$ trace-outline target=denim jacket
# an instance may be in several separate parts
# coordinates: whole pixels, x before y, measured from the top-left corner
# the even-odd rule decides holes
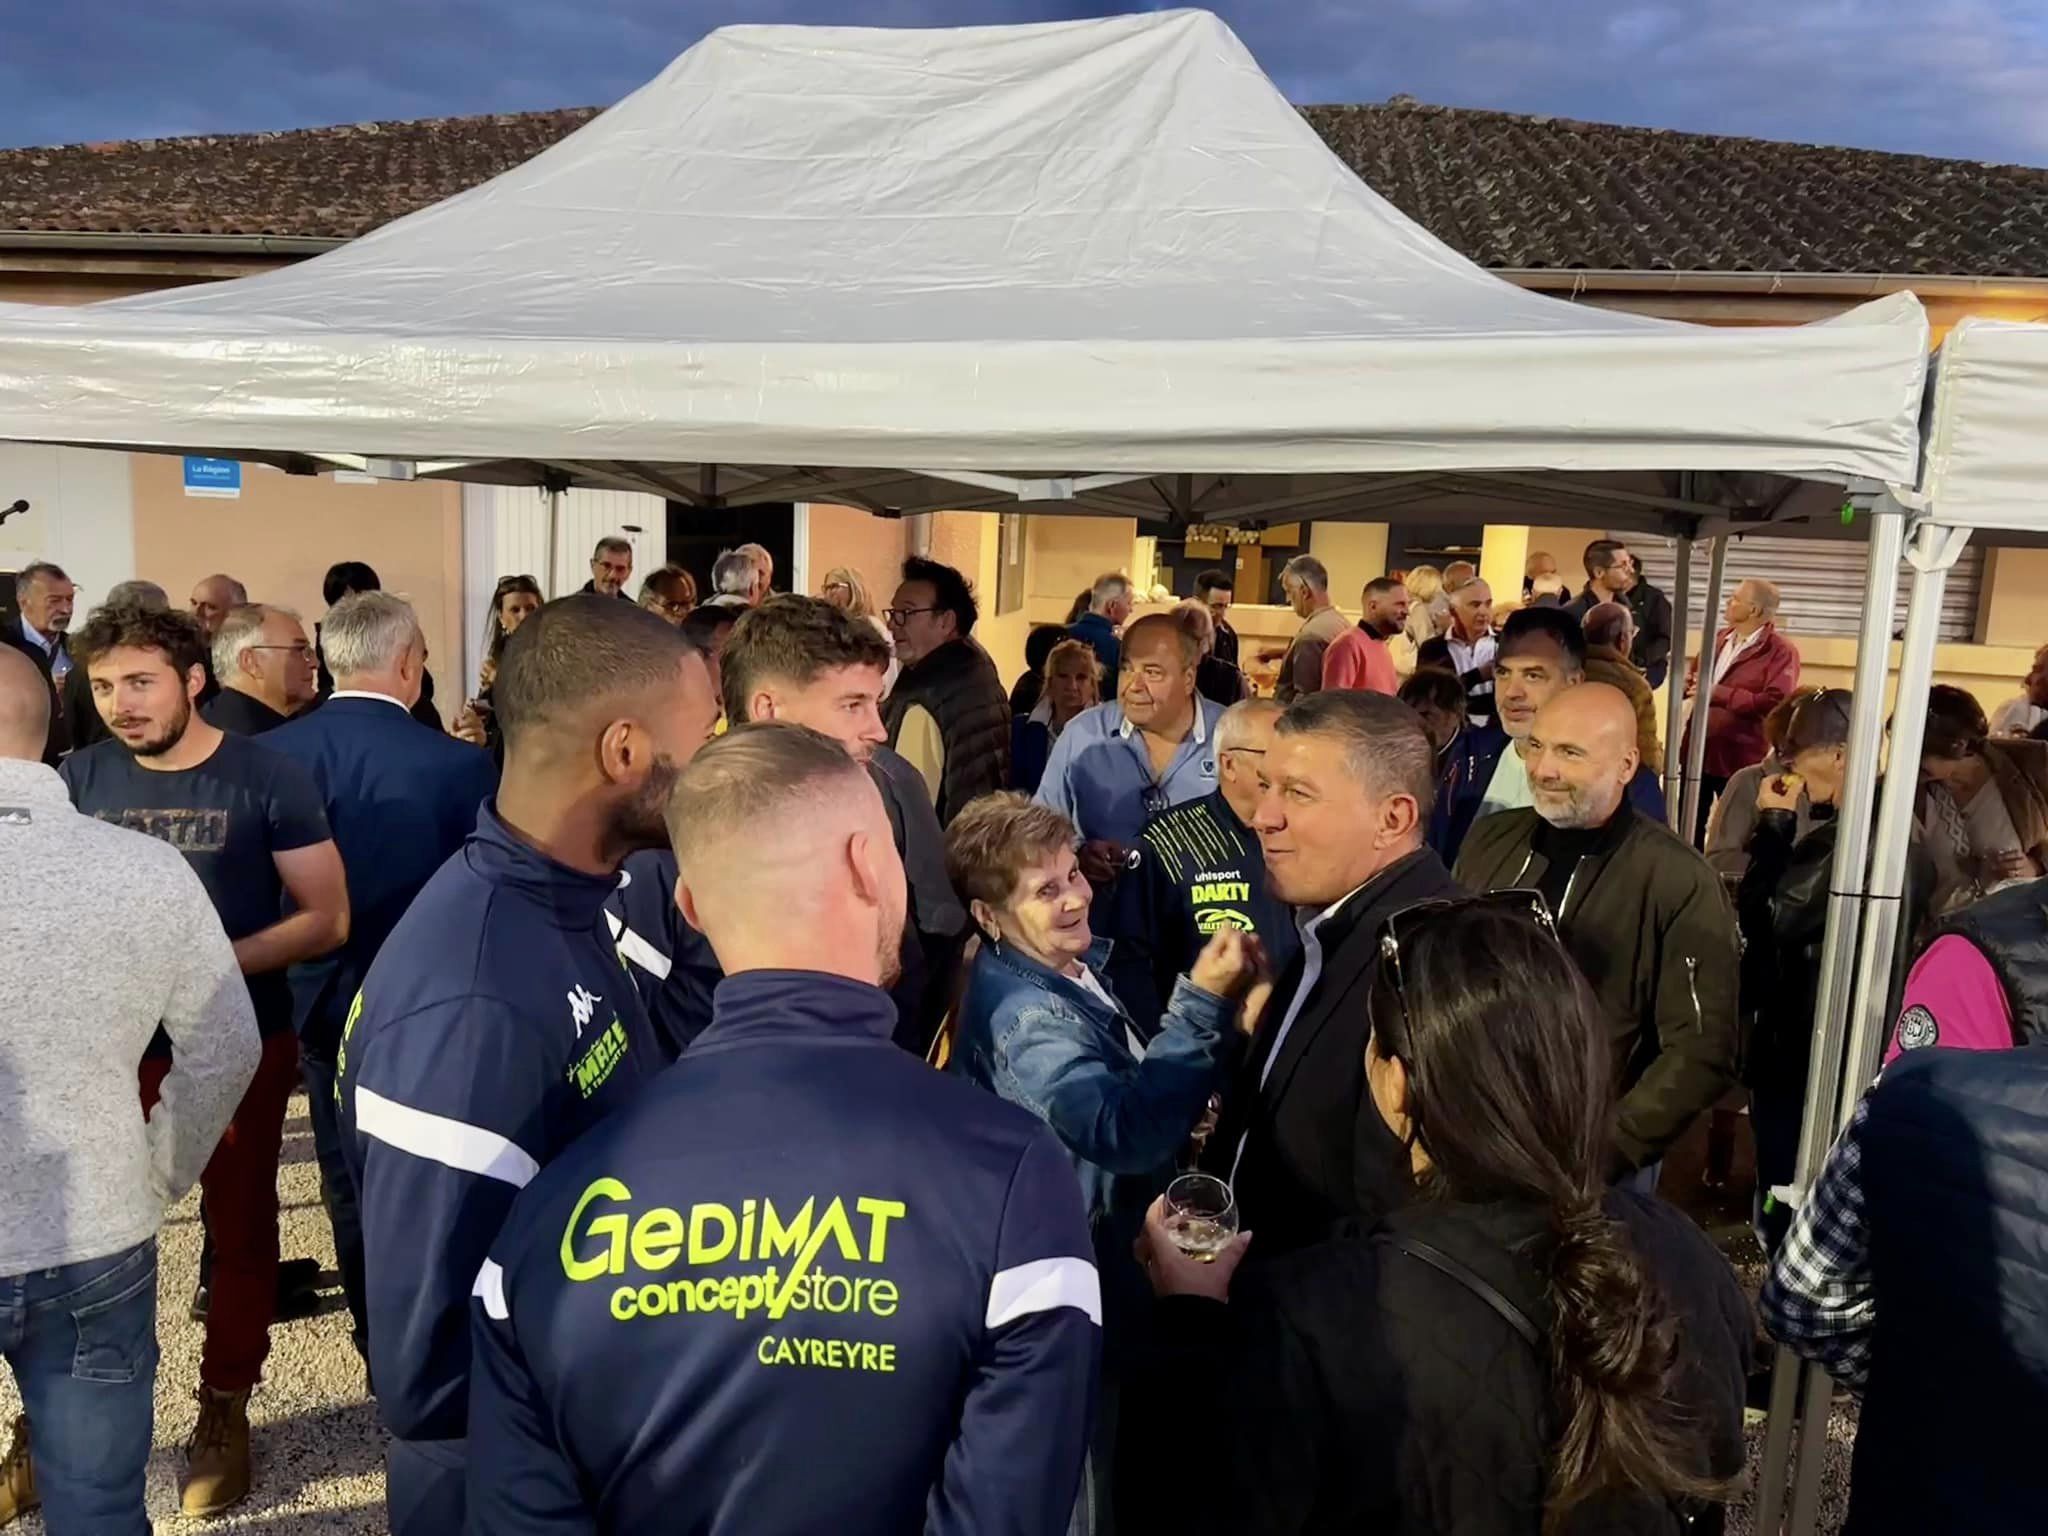
[[[1233,1005],[1198,988],[1185,975],[1178,980],[1156,1035],[1140,1057],[1131,1051],[1122,1009],[1111,1010],[1077,983],[1006,946],[984,942],[972,966],[950,1068],[1033,1113],[1053,1130],[1076,1165],[1092,1225],[1099,1228],[1114,1208],[1130,1228],[1171,1173],[1174,1158],[1201,1116],[1210,1095],[1221,1088],[1243,1052]],[[1099,939],[1085,960],[1100,979],[1111,946]]]

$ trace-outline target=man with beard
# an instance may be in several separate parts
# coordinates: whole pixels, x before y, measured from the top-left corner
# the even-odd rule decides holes
[[[1334,640],[1326,651],[1323,664],[1324,689],[1358,689],[1394,694],[1400,685],[1387,641],[1406,630],[1410,599],[1404,583],[1391,577],[1380,577],[1366,584],[1362,596],[1362,617],[1360,623]]]
[[[76,637],[77,656],[91,678],[95,705],[115,738],[71,755],[60,769],[76,806],[85,813],[159,837],[184,854],[212,899],[249,988],[262,1045],[260,1065],[201,1180],[213,1251],[198,1395],[200,1407],[180,1496],[186,1515],[213,1516],[245,1497],[251,1485],[247,1399],[262,1375],[277,1298],[279,1243],[276,1182],[286,1104],[298,1080],[298,1054],[286,968],[336,949],[349,935],[345,873],[315,785],[298,764],[200,718],[194,705],[203,683],[201,632],[192,618],[161,609],[101,607]],[[172,1063],[171,1043],[159,1032],[141,1066],[144,1113],[153,1108]]]
[[[808,726],[838,741],[873,776],[888,811],[894,841],[910,880],[911,908],[899,979],[890,987],[899,1009],[898,1044],[925,1055],[950,1002],[968,920],[947,876],[943,835],[921,775],[888,747],[879,704],[892,651],[872,626],[821,599],[785,593],[743,613],[721,658],[721,680],[726,719],[732,724],[773,720]],[[622,956],[629,964],[665,1051],[678,1056],[711,1020],[713,992],[722,973],[705,937],[682,921],[673,901],[676,859],[666,847],[644,851],[629,858],[606,910]]]
[[[476,1279],[473,1318],[477,1375],[471,1418],[470,1528],[497,1536],[671,1530],[714,1536],[793,1536],[804,1531],[1064,1533],[1079,1484],[1100,1354],[1100,1290],[1074,1169],[1049,1131],[1022,1110],[923,1066],[889,1044],[897,1013],[884,990],[900,949],[907,886],[880,795],[837,741],[796,724],[738,724],[685,770],[668,812],[683,916],[706,935],[723,970],[712,1022],[684,1061],[568,1150],[519,1196]]]
[[[344,1144],[360,1199],[372,1376],[391,1433],[386,1507],[394,1536],[446,1536],[461,1530],[470,1357],[464,1310],[487,1248],[519,1188],[583,1130],[626,1099],[662,1060],[643,1006],[623,970],[602,911],[626,855],[663,839],[663,810],[679,770],[711,736],[718,715],[705,663],[681,631],[634,604],[581,594],[542,606],[505,644],[493,692],[506,748],[499,793],[481,809],[475,834],[429,881],[384,943],[348,1016],[336,1070]]]
[[[1736,920],[1718,877],[1695,850],[1628,802],[1628,786],[1638,770],[1634,711],[1619,689],[1589,682],[1557,693],[1535,713],[1525,755],[1533,806],[1501,812],[1475,822],[1456,863],[1456,879],[1471,890],[1536,889],[1555,915],[1556,927],[1609,1021],[1620,1100],[1616,1111],[1615,1170],[1651,1188],[1662,1153],[1735,1083],[1739,949]]]

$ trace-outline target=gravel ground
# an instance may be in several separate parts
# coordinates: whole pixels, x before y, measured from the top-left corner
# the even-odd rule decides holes
[[[177,1480],[183,1464],[182,1444],[193,1423],[201,1329],[185,1317],[196,1276],[200,1241],[196,1192],[175,1210],[160,1236],[159,1334],[163,1356],[158,1375],[156,1445],[149,1472],[148,1512],[162,1536],[212,1530],[260,1533],[264,1536],[376,1536],[384,1531],[383,1437],[349,1336],[302,1095],[294,1098],[287,1121],[280,1184],[284,1255],[318,1257],[323,1267],[323,1311],[315,1317],[275,1327],[265,1383],[252,1400],[256,1484],[249,1500],[234,1514],[214,1522],[186,1520],[178,1512]],[[1675,1188],[1668,1177],[1665,1188],[1707,1225],[1754,1293],[1762,1267],[1743,1212],[1711,1192]],[[1839,1404],[1830,1426],[1829,1462],[1823,1474],[1821,1536],[1837,1534],[1847,1504],[1848,1452],[1854,1433],[1853,1410]],[[1752,1536],[1752,1491],[1730,1513],[1727,1536]],[[10,1422],[19,1407],[10,1376],[0,1370],[0,1422]],[[1759,1421],[1748,1431],[1752,1481],[1761,1456],[1764,1427]],[[40,1517],[30,1516],[8,1534],[43,1536]]]
[[[147,1510],[160,1536],[202,1531],[249,1532],[272,1536],[373,1536],[384,1531],[383,1436],[352,1344],[319,1184],[304,1097],[295,1096],[287,1118],[280,1183],[283,1254],[318,1258],[323,1266],[323,1313],[274,1328],[265,1382],[251,1400],[255,1484],[250,1498],[231,1515],[215,1521],[186,1520],[179,1512],[178,1479],[183,1467],[182,1445],[192,1426],[202,1330],[186,1316],[196,1278],[200,1244],[197,1192],[178,1205],[160,1234],[159,1338],[162,1355],[157,1378],[155,1447],[149,1470]],[[0,1417],[9,1424],[20,1409],[10,1374],[0,1368]],[[30,1516],[9,1530],[9,1536],[43,1536],[41,1517]]]

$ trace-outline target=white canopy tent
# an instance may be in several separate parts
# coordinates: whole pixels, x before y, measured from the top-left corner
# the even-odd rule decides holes
[[[884,512],[1064,502],[1060,509],[1179,520],[1368,516],[1445,501],[1472,517],[1689,529],[1726,511],[1750,519],[1794,513],[1793,480],[1910,484],[1916,475],[1927,325],[1916,300],[1900,294],[1817,326],[1715,329],[1603,311],[1525,292],[1481,270],[1403,217],[1341,164],[1213,15],[1179,11],[1079,23],[936,31],[739,27],[713,33],[641,90],[528,164],[327,254],[274,274],[67,309],[0,305],[0,436],[515,483],[608,485],[712,504],[834,499]]]
[[[1897,698],[1923,699],[1932,681],[1939,610],[1948,572],[1975,532],[2038,541],[2048,524],[2048,326],[1969,318],[1953,328],[1936,357],[1926,416],[1925,472],[1918,491],[1897,499],[1873,528],[1864,631],[1859,641],[1849,774],[1845,783],[1799,1163],[1790,1199],[1801,1201],[1876,1071],[1887,1032],[1917,775],[1902,766],[1919,762],[1925,711],[1899,708],[1891,722],[1890,772],[1877,805],[1878,760],[1884,732],[1883,689],[1889,656],[1890,591],[1910,517],[1912,582],[1898,668]],[[1783,1530],[1801,1536],[1815,1531],[1833,1387],[1825,1373],[1779,1350],[1755,1525],[1759,1532]],[[1795,1441],[1799,1452],[1786,1508],[1786,1477]]]

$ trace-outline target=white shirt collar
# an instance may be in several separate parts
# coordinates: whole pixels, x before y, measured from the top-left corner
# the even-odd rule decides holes
[[[378,700],[392,705],[409,714],[411,709],[397,698],[381,692],[366,690],[342,690],[338,689],[329,695],[331,700],[354,699]]]
[[[1197,694],[1194,699],[1193,722],[1191,739],[1198,744],[1205,743],[1207,739],[1207,724],[1202,697]],[[1119,705],[1120,722],[1117,734],[1122,738],[1128,740],[1136,728],[1127,716],[1123,716]]]
[[[54,637],[46,636],[28,621],[24,615],[19,620],[20,629],[25,636],[47,654],[53,654],[56,643]]]

